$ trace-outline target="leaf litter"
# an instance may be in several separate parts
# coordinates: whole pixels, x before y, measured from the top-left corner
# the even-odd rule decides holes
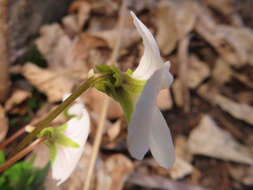
[[[127,145],[125,141],[127,134],[127,125],[120,106],[111,99],[102,142],[92,182],[92,189],[106,189],[116,190],[120,189],[149,188],[192,190],[197,189],[244,189],[245,185],[252,187],[253,183],[252,173],[253,157],[252,137],[253,133],[253,93],[252,89],[253,85],[253,32],[242,8],[238,10],[233,0],[189,0],[179,0],[141,1],[129,0],[128,5],[154,33],[164,58],[172,60],[172,71],[175,79],[171,89],[164,90],[159,94],[157,103],[165,116],[171,128],[175,145],[176,157],[176,162],[173,168],[169,170],[165,170],[159,167],[149,155],[142,162],[131,159],[127,151]],[[56,103],[60,101],[63,95],[70,92],[82,81],[86,79],[88,71],[96,65],[106,63],[117,40],[118,30],[118,18],[121,2],[104,0],[98,1],[75,0],[69,8],[69,14],[62,18],[61,23],[53,23],[49,25],[41,26],[40,35],[33,41],[47,63],[47,67],[43,68],[30,61],[19,67],[11,66],[10,71],[24,76],[31,85],[47,96],[47,103],[35,115],[34,119],[30,124],[34,126]],[[140,44],[140,39],[128,14],[126,18],[123,34],[122,46],[118,63],[121,68],[135,68],[139,61],[143,48]],[[7,117],[14,109],[19,110],[14,113],[22,115],[21,107],[31,95],[31,92],[13,87],[12,95],[0,108],[0,140],[4,139],[8,129]],[[89,143],[72,177],[59,189],[82,189],[85,181],[92,145]],[[99,92],[91,89],[82,96],[90,113],[92,122],[92,129],[89,142],[93,141],[104,96]],[[48,189],[57,189],[49,176],[46,181]],[[60,117],[55,123],[60,123],[64,121]],[[186,38],[188,44],[182,44]],[[221,171],[220,167],[228,168]],[[40,165],[43,161],[36,161]]]

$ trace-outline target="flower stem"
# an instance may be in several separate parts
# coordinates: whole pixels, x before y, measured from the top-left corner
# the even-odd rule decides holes
[[[35,147],[46,139],[46,137],[42,137],[42,138],[37,139],[27,147],[21,151],[16,154],[16,155],[12,157],[3,164],[0,167],[0,173],[2,172],[17,161],[33,150]]]
[[[32,132],[26,136],[12,153],[11,156],[19,152],[33,140],[40,132],[42,130],[48,126],[52,120],[53,120],[71,104],[76,99],[85,91],[90,87],[91,87],[97,82],[109,77],[111,77],[111,74],[109,73],[105,73],[107,74],[99,74],[94,76],[90,78],[81,85],[78,89],[73,92],[71,96],[70,96],[58,106],[53,110],[40,122],[39,123],[33,132]]]

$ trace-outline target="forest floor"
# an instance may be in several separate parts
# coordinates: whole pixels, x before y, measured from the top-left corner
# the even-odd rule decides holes
[[[97,65],[107,63],[118,41],[119,31],[122,36],[119,49],[117,63],[121,70],[125,71],[129,68],[135,69],[139,62],[143,52],[143,45],[140,37],[133,24],[128,10],[132,10],[152,32],[156,38],[163,58],[171,61],[171,70],[174,80],[170,89],[162,90],[158,97],[157,103],[168,123],[172,134],[175,146],[176,161],[172,169],[162,169],[154,160],[149,152],[143,161],[132,159],[127,149],[126,139],[127,135],[127,124],[119,104],[110,99],[109,107],[105,123],[104,133],[92,179],[92,188],[97,190],[142,189],[201,190],[209,189],[226,190],[245,190],[253,188],[253,13],[253,2],[249,0],[238,1],[232,0],[148,0],[144,1],[132,0],[127,1],[127,8],[123,30],[120,30],[121,1],[96,0],[77,0],[70,5],[68,14],[62,18],[60,22],[41,26],[40,33],[32,41],[25,52],[18,56],[9,67],[11,82],[11,92],[9,97],[0,107],[0,142],[27,125],[35,126],[46,114],[62,100],[63,95],[70,92],[82,82],[87,79],[88,71]],[[81,96],[90,114],[92,122],[91,132],[82,158],[72,176],[65,184],[61,185],[59,189],[82,189],[86,178],[89,161],[105,95],[94,89],[90,89]],[[34,164],[39,167],[44,167],[50,157],[36,157]],[[58,189],[49,177],[46,180],[47,189]],[[23,135],[4,150],[8,153],[23,137]],[[34,151],[38,155],[44,155],[47,150],[43,147]],[[63,121],[58,119],[51,124],[58,125]]]

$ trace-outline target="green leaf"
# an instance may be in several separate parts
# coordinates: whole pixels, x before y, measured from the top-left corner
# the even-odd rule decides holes
[[[9,168],[1,175],[0,180],[0,189],[7,190],[35,190],[40,190],[44,189],[43,183],[47,173],[49,166],[48,164],[45,168],[41,169],[43,170],[37,168],[33,166],[31,162],[26,162],[22,161],[15,164]]]
[[[0,164],[3,164],[5,161],[5,157],[4,153],[0,150]]]
[[[43,169],[39,170],[36,171],[35,176],[30,186],[31,186],[31,190],[38,188],[36,189],[40,190],[44,190],[45,189],[43,184],[47,175],[50,165],[50,161]]]

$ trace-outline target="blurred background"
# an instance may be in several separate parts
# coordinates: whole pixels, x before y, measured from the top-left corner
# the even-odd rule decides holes
[[[122,6],[123,2],[119,0],[11,0],[0,0],[0,143],[28,125],[34,126],[54,107],[60,102],[64,94],[69,93],[87,78],[88,71],[96,65],[108,63],[115,46],[120,43],[117,62],[121,70],[136,69],[143,52],[143,45],[129,14],[129,10],[133,11],[153,33],[158,43],[163,59],[171,61],[171,71],[174,77],[174,81],[171,87],[160,92],[157,102],[165,117],[171,130],[175,146],[176,161],[173,168],[166,170],[157,165],[150,153],[141,161],[135,160],[129,155],[126,144],[127,124],[119,104],[111,99],[105,124],[103,137],[91,183],[91,190],[135,190],[139,189],[200,190],[212,189],[223,190],[248,190],[253,188],[253,24],[253,0],[126,0],[126,12]],[[28,174],[39,178],[40,183],[30,189],[40,189],[44,182],[45,189],[78,190],[83,189],[101,110],[105,96],[93,88],[81,95],[92,121],[91,133],[83,155],[76,169],[69,180],[58,188],[46,168],[49,158],[47,150],[44,146],[37,148],[19,164],[33,158]],[[13,188],[18,181],[25,181],[23,170],[19,168],[15,175],[9,175],[8,182]],[[7,156],[24,136],[24,133],[3,150]],[[58,118],[52,125],[62,124],[62,120]],[[119,24],[124,20],[123,27]]]

